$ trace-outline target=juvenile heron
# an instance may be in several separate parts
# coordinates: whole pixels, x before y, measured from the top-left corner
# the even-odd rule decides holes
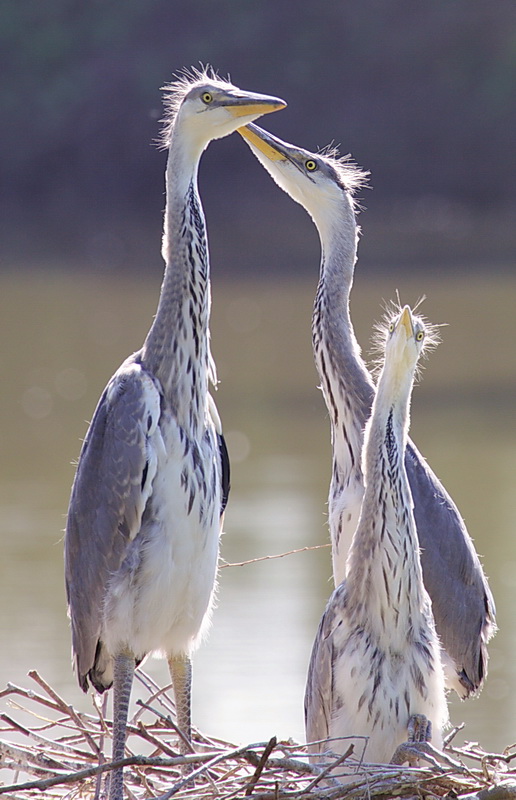
[[[322,250],[320,275],[313,313],[312,328],[314,357],[331,422],[333,450],[333,465],[329,499],[329,518],[335,586],[339,585],[345,574],[347,553],[357,524],[364,490],[361,457],[364,426],[369,416],[375,390],[372,379],[362,359],[350,318],[349,299],[355,266],[358,234],[353,194],[367,176],[346,158],[338,158],[336,151],[316,154],[286,143],[254,125],[239,130],[254,154],[282,189],[307,210],[318,229]],[[414,502],[425,586],[431,598],[437,630],[446,652],[444,656],[447,684],[464,699],[481,688],[487,669],[487,643],[495,628],[495,609],[493,599],[472,541],[455,504],[413,444],[409,439],[405,455],[408,477]]]
[[[439,641],[435,629],[430,600],[423,584],[416,527],[404,458],[409,422],[410,399],[417,362],[427,340],[432,340],[432,331],[406,307],[390,320],[385,345],[385,358],[372,407],[371,417],[366,426],[363,453],[364,495],[357,528],[351,543],[345,580],[334,591],[323,615],[313,647],[306,690],[307,741],[313,742],[330,737],[368,736],[368,742],[364,757],[367,762],[389,763],[396,749],[405,742],[410,720],[418,722],[425,745],[431,733],[433,745],[442,748],[442,731],[448,717]],[[349,742],[331,742],[331,749],[343,753]],[[317,747],[323,751],[327,746],[322,742]]]
[[[70,500],[65,541],[65,573],[76,670],[80,685],[85,692],[90,682],[100,693],[114,684],[114,723],[113,760],[123,758],[128,707],[134,668],[150,652],[159,652],[167,656],[175,694],[182,752],[189,752],[191,667],[190,656],[208,622],[214,594],[221,524],[229,487],[229,463],[216,408],[208,390],[209,381],[216,382],[209,344],[210,287],[208,250],[203,210],[196,185],[199,159],[211,140],[229,135],[241,125],[286,105],[278,98],[242,91],[209,71],[193,72],[164,88],[168,91],[164,144],[168,150],[163,245],[162,251],[166,266],[157,313],[142,348],[127,359],[110,380],[99,401],[82,448]],[[121,800],[123,792],[122,770],[112,777],[110,793],[111,800]]]

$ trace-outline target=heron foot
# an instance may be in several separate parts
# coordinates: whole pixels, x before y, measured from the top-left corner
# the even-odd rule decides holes
[[[408,737],[407,741],[398,746],[392,758],[390,763],[394,765],[400,765],[407,763],[411,766],[419,766],[421,760],[426,761],[436,768],[441,769],[439,760],[442,755],[431,743],[432,727],[431,721],[425,716],[421,714],[415,714],[410,717],[407,728]]]

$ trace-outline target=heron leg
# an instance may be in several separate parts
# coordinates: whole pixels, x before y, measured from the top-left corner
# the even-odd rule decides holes
[[[187,654],[182,654],[178,656],[172,656],[168,659],[168,663],[174,690],[176,708],[177,724],[180,732],[179,747],[180,753],[183,755],[193,752],[191,741],[191,693],[192,671],[191,659]]]
[[[117,655],[114,659],[114,679],[113,684],[114,688],[113,703],[113,737],[112,760],[117,761],[123,759],[125,755],[126,732],[129,704],[135,665],[134,655],[128,651]],[[123,768],[118,768],[111,773],[109,796],[109,800],[123,800]]]

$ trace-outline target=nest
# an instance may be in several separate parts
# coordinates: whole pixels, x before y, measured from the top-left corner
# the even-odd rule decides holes
[[[0,693],[0,697],[7,698],[11,713],[0,713],[0,761],[4,781],[0,786],[0,796],[16,800],[35,797],[54,798],[105,798],[106,777],[115,766],[124,765],[125,792],[128,798],[219,800],[250,797],[254,800],[337,800],[341,798],[443,797],[466,800],[507,800],[516,798],[516,769],[510,767],[516,757],[516,744],[501,754],[485,753],[476,743],[457,749],[451,744],[457,728],[447,738],[443,759],[418,768],[371,765],[358,761],[351,744],[344,755],[329,754],[321,765],[308,758],[305,747],[292,741],[271,740],[240,747],[194,732],[195,753],[185,756],[179,754],[174,705],[170,687],[160,688],[141,669],[136,672],[147,699],[140,700],[128,727],[127,758],[115,765],[107,761],[102,753],[110,751],[112,724],[95,698],[92,715],[80,713],[67,703],[34,671],[28,675],[38,686],[33,691],[10,684]],[[18,718],[29,718],[29,724],[22,724]],[[134,755],[146,751],[149,755]]]

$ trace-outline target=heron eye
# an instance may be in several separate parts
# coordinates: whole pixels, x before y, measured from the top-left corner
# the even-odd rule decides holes
[[[305,168],[309,171],[311,172],[316,170],[317,168],[317,164],[314,160],[310,159],[305,162]]]
[[[213,97],[211,93],[209,92],[204,92],[201,97],[202,101],[206,104],[208,105],[209,104],[213,101]]]
[[[424,336],[424,332],[422,331],[418,331],[416,335],[416,342],[417,340],[419,342],[423,340]]]
[[[389,333],[391,333],[393,332],[395,327],[394,323],[391,323],[389,326],[388,331],[389,329]]]

